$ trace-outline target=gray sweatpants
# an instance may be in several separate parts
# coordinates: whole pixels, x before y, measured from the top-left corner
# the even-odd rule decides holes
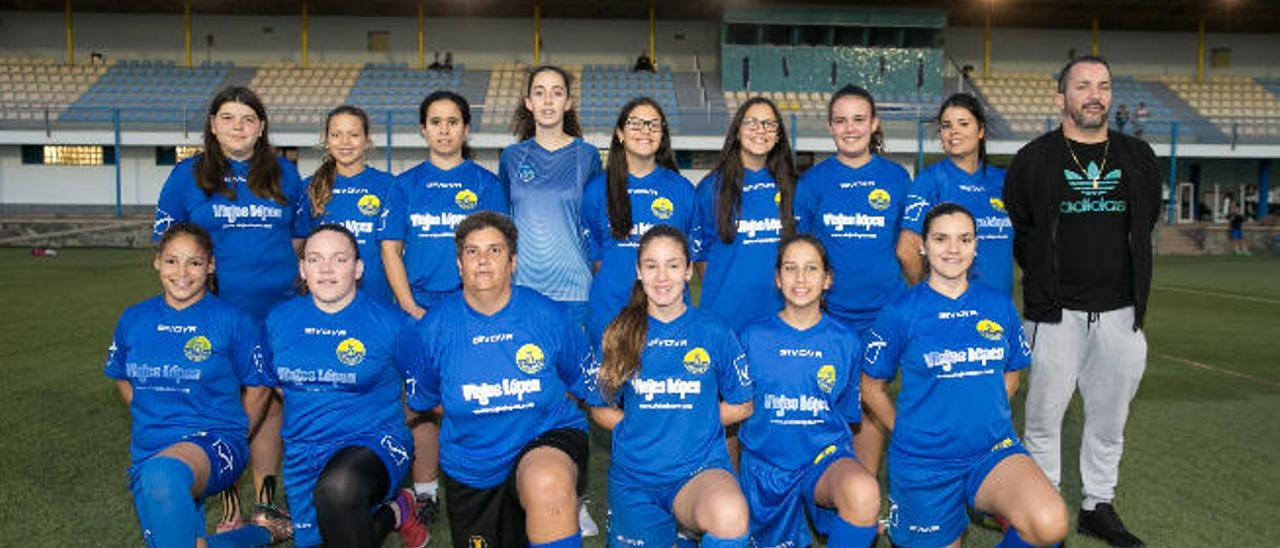
[[[1079,463],[1083,489],[1083,509],[1093,510],[1097,503],[1113,501],[1123,447],[1124,430],[1131,401],[1137,390],[1146,365],[1147,345],[1143,332],[1133,330],[1134,309],[1128,307],[1101,313],[1064,310],[1060,323],[1026,322],[1024,329],[1033,349],[1025,416],[1024,445],[1053,484],[1059,486],[1061,478],[1061,433],[1064,414],[1078,386],[1084,405],[1084,422]]]

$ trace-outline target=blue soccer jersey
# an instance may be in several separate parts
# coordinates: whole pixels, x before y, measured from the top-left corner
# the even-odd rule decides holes
[[[649,317],[646,342],[638,372],[618,390],[624,417],[613,429],[610,477],[626,484],[652,486],[683,481],[707,468],[728,466],[727,453],[720,417],[719,401],[740,405],[752,399],[752,386],[745,354],[730,328],[710,314],[695,308],[690,309],[668,324]],[[608,405],[598,390],[593,392],[587,402],[595,407]]]
[[[825,244],[835,276],[826,301],[830,313],[854,329],[861,329],[872,324],[879,310],[903,291],[905,284],[896,255],[896,243],[910,178],[905,169],[886,158],[875,156],[866,164],[856,169],[850,168],[833,156],[811,168],[799,181],[795,205],[798,230],[817,236]]]
[[[295,222],[299,202],[303,196],[303,187],[295,165],[283,158],[276,158],[281,169],[280,182],[287,204],[255,195],[248,187],[248,162],[230,160],[230,170],[224,180],[236,193],[234,201],[217,192],[207,196],[196,184],[193,157],[181,162],[172,170],[161,191],[157,206],[153,237],[158,240],[172,223],[186,221],[198,224],[209,232],[213,240],[220,296],[259,322],[263,320],[272,307],[295,294],[294,282],[298,271],[298,258],[292,246],[292,238],[303,236]]]
[[[434,295],[455,291],[460,288],[454,240],[456,226],[468,215],[484,210],[508,214],[507,201],[497,177],[478,164],[468,160],[445,171],[426,161],[398,176],[391,190],[382,224],[378,230],[379,240],[396,240],[405,242],[403,258],[408,280],[416,302],[424,306],[435,301]]]
[[[363,276],[360,282],[360,289],[374,299],[390,304],[395,301],[384,272],[376,231],[387,205],[393,179],[389,174],[367,166],[363,171],[352,177],[335,175],[331,198],[324,208],[324,214],[318,217],[314,216],[310,198],[305,193],[301,201],[298,226],[300,233],[307,234],[317,226],[331,223],[343,225],[356,237],[360,256],[364,264]],[[309,188],[311,183],[311,177],[303,183]]]
[[[745,169],[743,179],[743,189],[734,240],[726,244],[720,237],[715,213],[721,181],[715,172],[705,177],[697,186],[698,232],[695,237],[699,243],[697,260],[707,262],[701,289],[699,307],[716,315],[736,329],[757,317],[775,313],[782,308],[782,299],[774,284],[774,267],[782,230],[780,207],[781,195],[772,175],[767,169],[753,170]]]
[[[586,186],[582,211],[582,223],[588,246],[588,259],[593,262],[600,261],[600,267],[591,284],[587,323],[592,345],[598,345],[604,330],[626,303],[636,279],[636,262],[640,238],[652,227],[658,225],[669,225],[679,229],[687,235],[694,231],[694,187],[688,180],[672,170],[659,167],[646,176],[639,178],[628,175],[627,192],[631,202],[632,229],[625,240],[618,240],[613,235],[609,217],[606,176],[602,174],[592,179]]]
[[[504,148],[500,157],[499,176],[509,198],[512,216],[520,234],[519,267],[515,274],[515,284],[532,288],[556,301],[587,301],[592,276],[580,222],[584,184],[602,171],[597,148],[579,139],[555,151],[546,150],[532,138]]]
[[[924,217],[932,207],[944,202],[956,203],[963,206],[973,214],[977,226],[978,252],[971,269],[971,279],[988,284],[1007,294],[1012,294],[1013,278],[1012,225],[1002,200],[1005,170],[987,165],[970,175],[948,159],[929,167],[917,176],[906,199],[902,228],[922,234]]]
[[[391,432],[402,447],[410,440],[401,399],[404,389],[404,369],[397,361],[397,351],[404,337],[408,335],[409,318],[397,310],[358,291],[355,299],[338,313],[328,313],[317,308],[311,296],[297,297],[277,307],[268,317],[266,326],[273,362],[270,376],[272,385],[282,389],[284,396],[282,436],[291,453],[308,446],[324,447],[374,432]]]
[[[1009,296],[983,284],[971,284],[965,293],[954,300],[938,293],[925,282],[915,286],[882,311],[873,328],[867,333],[863,369],[868,376],[889,381],[901,370],[902,384],[897,398],[895,427],[890,446],[890,455],[943,459],[964,459],[982,455],[1007,438],[1015,438],[1003,373],[1026,368],[1030,363],[1030,348],[1023,334],[1020,317]]]
[[[243,438],[248,436],[248,421],[241,402],[240,389],[242,385],[262,385],[267,383],[261,329],[249,318],[224,301],[208,294],[183,310],[174,309],[159,295],[125,309],[116,327],[103,372],[112,379],[128,381],[132,388],[131,462],[135,464],[195,433],[204,431]]]
[[[825,314],[817,324],[803,331],[790,326],[775,314],[757,319],[743,328],[740,335],[752,373],[755,394],[753,415],[745,421],[739,431],[739,438],[746,451],[777,468],[795,470],[813,464],[824,452],[842,448],[851,449],[852,439],[850,424],[861,421],[859,386],[862,345],[857,334]]]
[[[586,420],[569,394],[584,398],[589,387],[586,372],[595,364],[581,328],[567,319],[558,304],[528,288],[514,287],[508,305],[489,317],[470,308],[461,292],[448,296],[421,320],[402,351],[413,375],[408,404],[413,410],[428,411],[441,404],[444,418],[440,436],[440,460],[442,468],[452,478],[474,488],[490,488],[505,481],[520,450],[534,438],[553,429],[568,428],[586,430]]]

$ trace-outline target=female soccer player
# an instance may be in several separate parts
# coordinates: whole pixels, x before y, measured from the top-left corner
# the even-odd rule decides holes
[[[783,310],[748,323],[740,333],[752,371],[755,407],[760,410],[744,422],[740,430],[742,487],[750,504],[752,539],[757,546],[810,546],[809,521],[836,547],[868,547],[875,541],[880,498],[877,480],[854,458],[850,424],[860,421],[859,372],[862,344],[856,333],[821,312],[822,294],[832,283],[832,271],[822,243],[808,234],[782,240],[775,265],[775,282],[785,302]]]
[[[583,140],[570,92],[572,83],[570,74],[555,66],[540,66],[530,72],[523,103],[516,110],[513,122],[519,142],[504,149],[501,154],[498,174],[509,197],[513,220],[525,240],[520,269],[516,272],[515,284],[532,288],[556,301],[564,303],[575,322],[585,324],[588,294],[592,276],[581,235],[580,214],[584,184],[602,171],[597,149]]]
[[[299,222],[300,233],[309,233],[312,228],[321,224],[341,224],[356,236],[365,270],[360,289],[374,299],[390,304],[394,298],[383,269],[380,250],[375,231],[388,201],[388,196],[393,180],[392,176],[367,165],[366,154],[372,145],[369,135],[369,120],[365,112],[356,106],[343,105],[330,111],[326,119],[322,137],[326,152],[323,161],[313,176],[306,180],[306,196],[302,201]]]
[[[910,283],[917,283],[923,278],[924,264],[919,254],[923,218],[933,205],[944,202],[958,203],[973,213],[977,219],[978,250],[972,270],[972,279],[992,286],[1007,294],[1011,294],[1013,282],[1012,226],[1002,200],[1005,170],[987,164],[985,145],[986,118],[980,103],[971,95],[958,93],[949,97],[942,105],[936,118],[943,150],[948,157],[926,169],[917,176],[907,197],[902,226],[897,245],[897,254]]]
[[[443,414],[440,438],[440,463],[446,474],[444,482],[448,519],[454,546],[523,546],[564,548],[581,546],[577,509],[587,457],[586,419],[570,396],[586,397],[586,371],[594,362],[581,327],[567,318],[559,305],[529,288],[511,286],[517,258],[517,231],[513,222],[502,214],[486,211],[470,215],[458,225],[454,244],[463,290],[445,298],[419,322],[403,348],[413,376],[408,402],[413,410]]]
[[[754,97],[740,105],[731,123],[717,164],[697,187],[698,221],[701,232],[694,237],[698,242],[695,259],[703,279],[699,307],[714,313],[736,329],[754,318],[775,313],[783,306],[769,274],[781,236],[794,232],[795,224],[792,212],[796,175],[789,141],[777,107],[768,98]]]
[[[910,178],[905,169],[880,155],[884,139],[872,94],[860,87],[848,84],[833,95],[828,105],[828,126],[838,153],[807,171],[798,184],[795,208],[798,231],[814,234],[824,245],[829,254],[833,271],[837,273],[826,299],[827,313],[861,334],[871,325],[880,309],[904,291],[905,287],[896,254],[896,242]],[[856,454],[871,473],[877,472],[883,447],[883,427],[873,415],[863,421],[855,438]]]
[[[456,262],[452,260],[454,231],[458,223],[469,214],[484,210],[507,213],[508,205],[499,181],[494,174],[471,160],[471,151],[467,143],[471,118],[469,104],[462,96],[450,91],[437,91],[427,96],[419,106],[419,116],[422,135],[428,146],[428,159],[397,177],[387,204],[387,217],[378,231],[388,278],[401,308],[416,318],[421,318],[426,311],[460,288]]]
[[[736,424],[752,414],[752,389],[743,352],[730,328],[709,313],[686,305],[683,292],[692,272],[687,240],[678,229],[664,225],[649,230],[640,240],[636,270],[639,279],[634,282],[629,302],[605,331],[598,389],[590,393],[592,419],[612,432],[612,457],[609,474],[609,546],[671,546],[677,541],[677,525],[702,535],[702,547],[744,547],[748,545],[748,507],[731,468],[724,441],[724,424]]]
[[[268,397],[260,328],[235,308],[211,294],[215,264],[211,237],[202,227],[186,222],[173,223],[162,235],[153,263],[165,293],[128,308],[122,315],[115,331],[104,371],[115,382],[132,415],[130,485],[146,545],[150,546],[205,546],[203,499],[234,485],[247,463],[249,426],[260,423]],[[230,539],[239,537],[246,546],[287,539],[288,521],[264,521],[270,531],[249,527],[210,539],[209,546],[236,545]],[[242,406],[241,387],[246,387]]]
[[[588,245],[588,255],[597,271],[591,285],[587,322],[591,345],[599,345],[604,330],[626,303],[635,278],[636,248],[641,237],[654,226],[669,225],[690,233],[695,223],[693,185],[678,173],[665,116],[659,105],[650,98],[642,97],[632,100],[622,107],[615,128],[605,173],[592,179],[584,192],[582,222]]]
[[[867,406],[893,433],[889,451],[890,503],[889,530],[895,546],[959,546],[968,521],[965,506],[1006,517],[1011,525],[998,547],[1055,545],[1065,537],[1068,518],[1063,500],[1024,449],[1013,428],[1009,402],[1017,387],[1020,370],[1030,365],[1030,348],[1024,337],[1018,313],[1008,294],[968,280],[977,245],[976,224],[971,214],[958,204],[944,203],[934,207],[925,217],[923,253],[930,269],[925,283],[918,284],[885,308],[868,334],[864,356],[863,397]],[[901,370],[902,382],[896,404],[891,401],[886,386]]]
[[[388,531],[400,529],[404,545],[419,548],[427,544],[427,530],[417,521],[413,493],[397,489],[409,469],[413,452],[412,438],[405,424],[402,403],[404,370],[395,357],[410,322],[397,310],[356,289],[364,269],[355,235],[340,225],[328,224],[317,227],[305,242],[298,269],[309,293],[276,307],[265,323],[273,361],[269,376],[270,383],[283,393],[285,454],[284,477],[297,546],[380,546]]]
[[[295,166],[275,152],[268,139],[269,126],[266,110],[258,96],[248,88],[232,86],[222,89],[211,102],[203,134],[203,153],[180,162],[171,172],[159,195],[153,237],[158,239],[172,223],[186,221],[200,225],[211,234],[220,272],[220,296],[260,324],[275,305],[288,299],[295,291],[297,248],[301,236],[294,218],[304,194],[303,186]],[[250,456],[258,502],[270,506],[275,496],[275,474],[280,462],[280,407],[274,397],[261,427],[252,434]],[[234,526],[239,520],[238,504],[224,507],[224,522]],[[229,493],[227,503],[238,500]]]

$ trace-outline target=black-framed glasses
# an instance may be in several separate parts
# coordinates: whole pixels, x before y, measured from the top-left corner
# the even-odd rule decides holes
[[[769,119],[762,120],[751,118],[744,118],[742,122],[743,127],[745,127],[750,131],[760,131],[762,130],[771,133],[775,133],[780,129],[781,125],[777,120]]]
[[[665,128],[665,122],[660,119],[646,119],[634,117],[628,117],[623,125],[629,130],[635,131],[646,130],[652,133],[657,133],[662,132]]]

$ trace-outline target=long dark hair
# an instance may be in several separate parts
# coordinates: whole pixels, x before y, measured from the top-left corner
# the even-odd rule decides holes
[[[228,185],[224,179],[230,170],[230,165],[212,131],[213,119],[225,103],[232,102],[243,104],[251,108],[259,118],[263,126],[262,134],[256,141],[247,176],[248,185],[253,194],[261,198],[268,198],[282,204],[288,203],[281,187],[281,169],[277,162],[275,148],[270,144],[268,136],[269,125],[266,109],[257,95],[249,88],[238,86],[230,86],[221,90],[211,102],[203,133],[203,153],[195,159],[194,169],[197,185],[208,197],[216,192],[233,201],[237,198],[234,185]]]
[[[536,132],[536,123],[532,112],[526,106],[523,100],[518,102],[511,124],[512,129],[518,140],[522,141],[533,137]],[[528,98],[531,93],[534,80],[539,73],[550,71],[554,72],[562,78],[566,91],[566,97],[572,100],[572,76],[562,68],[551,65],[541,65],[530,70],[526,83],[524,98]],[[568,135],[581,138],[583,134],[577,118],[576,109],[571,108],[565,112],[563,120],[563,131]]]
[[[427,114],[431,105],[438,101],[445,100],[453,102],[460,111],[463,123],[465,127],[469,128],[471,121],[471,113],[468,101],[462,96],[452,91],[445,90],[441,90],[429,94],[421,103],[419,107],[419,118],[420,126],[425,128],[427,120]],[[463,158],[469,160],[473,158],[473,152],[468,143],[464,139],[461,151]]]
[[[978,152],[979,167],[985,171],[987,160],[985,133],[987,125],[987,119],[980,103],[974,96],[966,93],[955,93],[948,97],[941,105],[935,119],[941,129],[942,118],[945,111],[951,108],[962,108],[968,111],[974,118],[980,129],[984,131],[984,136],[979,139]]]
[[[741,208],[743,189],[744,167],[742,163],[739,135],[746,112],[758,103],[768,105],[778,123],[777,141],[766,157],[765,167],[773,177],[780,193],[779,212],[783,235],[794,234],[795,226],[793,204],[797,174],[787,133],[779,110],[771,100],[757,96],[747,100],[738,109],[731,122],[718,161],[711,171],[719,175],[720,185],[717,196],[715,214],[718,235],[725,244],[733,242],[737,234],[737,223]]]
[[[214,261],[212,237],[203,227],[191,222],[184,221],[171,224],[161,236],[156,248],[156,256],[159,257],[170,243],[179,236],[191,236],[209,261]],[[215,271],[206,276],[205,287],[208,292],[215,295],[218,293],[218,285]]]
[[[602,361],[598,376],[599,384],[608,400],[612,400],[618,389],[636,374],[640,367],[641,355],[646,344],[648,320],[648,298],[644,291],[643,284],[638,278],[633,284],[628,302],[605,330],[602,339]],[[640,240],[637,255],[637,264],[650,244],[660,238],[667,238],[677,242],[685,253],[686,261],[690,258],[687,238],[680,230],[669,225],[658,225],[645,233]]]
[[[870,107],[870,113],[873,119],[878,117],[875,100],[870,92],[863,87],[852,84],[847,84],[833,94],[828,104],[827,112],[828,116],[828,124],[831,121],[834,105],[839,100],[846,97],[858,97],[867,101]],[[882,125],[877,125],[876,129],[870,138],[869,149],[871,154],[880,155],[884,150],[885,138]]]
[[[625,104],[620,110],[611,140],[606,170],[606,189],[609,219],[613,237],[618,240],[626,240],[632,228],[631,202],[627,191],[628,181],[628,168],[624,144],[618,137],[618,131],[626,131],[625,126],[633,110],[642,105],[650,106],[658,113],[661,124],[661,135],[658,149],[655,154],[656,163],[660,166],[678,172],[678,167],[671,147],[666,116],[659,104],[649,97],[637,97]]]
[[[335,108],[328,113],[323,129],[321,142],[326,147],[321,164],[315,172],[307,189],[308,197],[312,210],[312,216],[317,219],[325,214],[325,208],[332,197],[334,184],[336,179],[336,161],[329,152],[327,146],[327,140],[331,122],[338,115],[352,115],[360,120],[365,137],[367,142],[370,127],[369,119],[364,110],[352,105],[342,105]]]

